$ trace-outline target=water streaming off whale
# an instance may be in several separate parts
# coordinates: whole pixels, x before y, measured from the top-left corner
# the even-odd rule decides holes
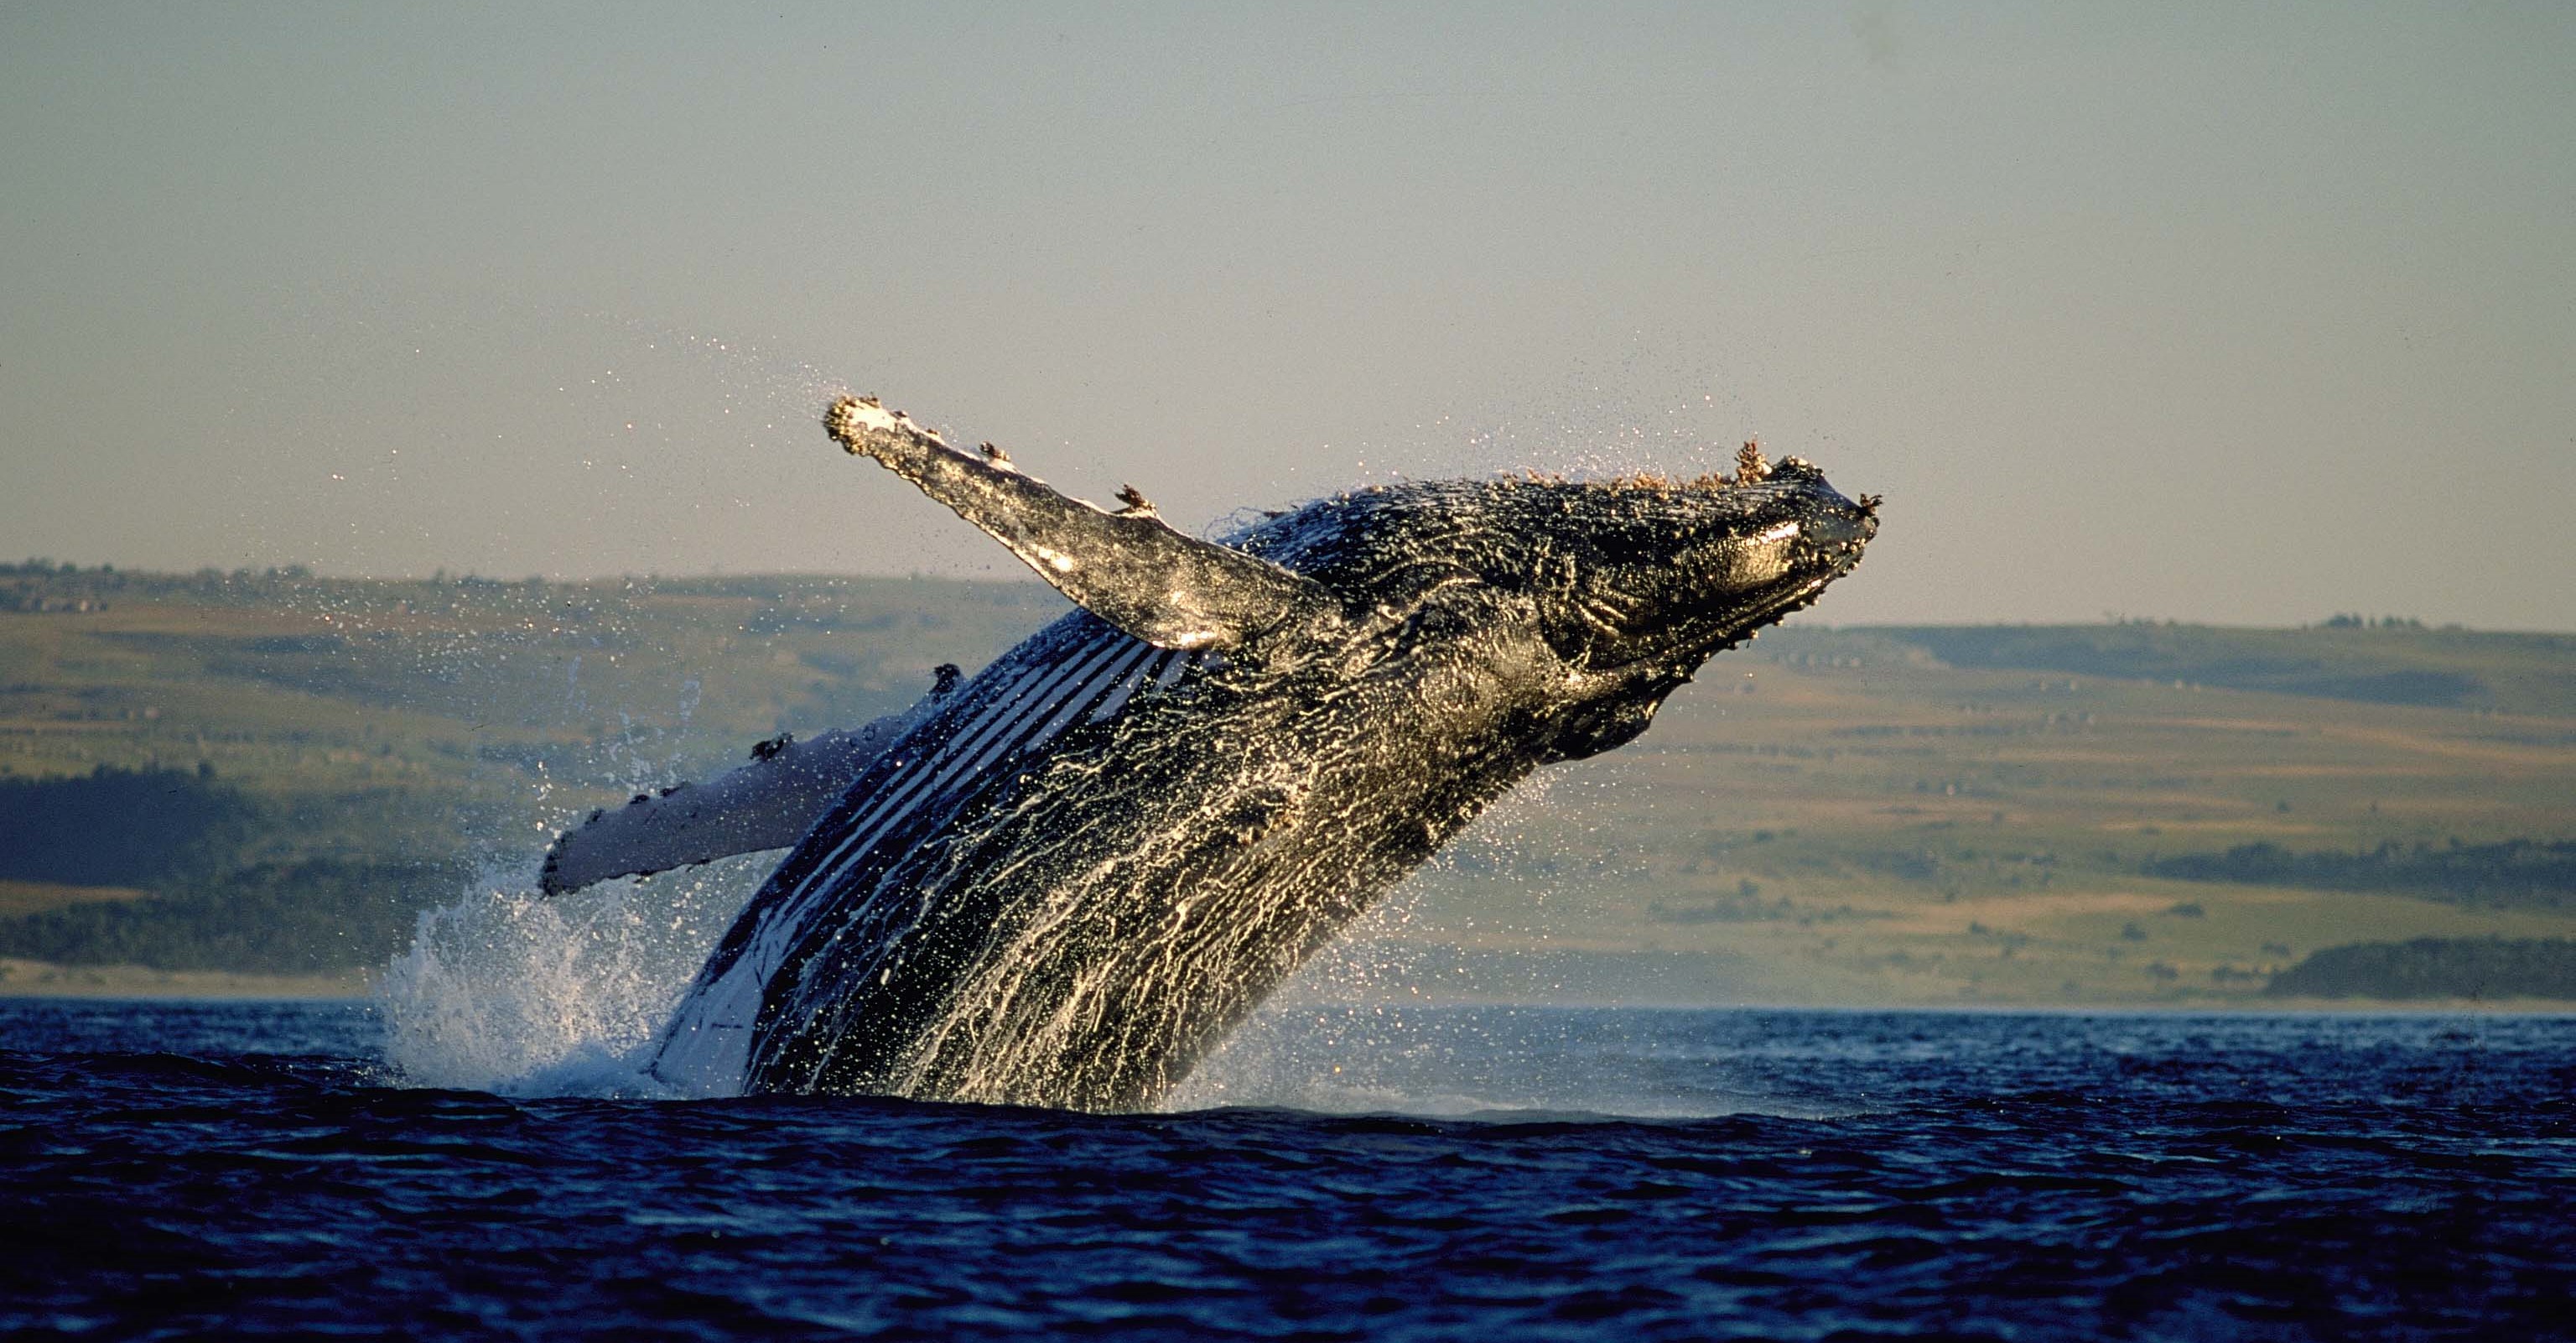
[[[729,929],[686,994],[648,1069],[682,1093],[820,1092],[1112,1108],[1149,1105],[1167,1094],[1295,969],[1532,770],[1632,741],[1706,659],[1809,603],[1854,565],[1876,528],[1876,500],[1843,498],[1813,465],[1745,448],[1731,477],[1583,482],[1537,477],[1372,486],[1269,517],[1222,545],[1176,533],[1132,487],[1115,513],[1058,494],[992,447],[973,455],[876,402],[842,398],[825,417],[834,440],[888,467],[999,541],[1081,606],[921,712],[814,823]]]

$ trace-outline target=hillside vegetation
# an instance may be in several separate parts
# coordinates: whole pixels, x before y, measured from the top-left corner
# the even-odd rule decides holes
[[[2295,631],[2165,625],[1779,630],[1712,663],[1633,747],[1546,773],[1489,815],[1322,963],[1298,991],[1454,998],[1871,1003],[2259,1003],[2276,973],[2344,943],[2552,939],[2572,933],[2563,867],[2576,816],[2576,639],[2354,623]],[[0,958],[184,970],[302,971],[381,964],[407,940],[414,910],[528,882],[546,840],[591,807],[731,766],[759,738],[854,724],[911,702],[940,661],[975,667],[1066,608],[1038,584],[778,576],[585,582],[341,581],[294,573],[168,575],[0,566]]]
[[[2536,842],[2521,838],[2496,844],[2463,844],[2455,838],[2443,848],[2420,842],[2409,849],[2388,841],[2366,852],[2293,852],[2269,841],[2241,846],[2221,854],[2179,856],[2149,864],[2151,874],[2190,880],[2364,891],[2393,891],[2446,900],[2557,909],[2576,906],[2576,841]]]
[[[2576,939],[2417,939],[2402,943],[2369,943],[2340,946],[2321,951],[2274,977],[2268,991],[2278,996],[2363,997],[2387,999],[2510,999],[2521,998],[2576,999]]]
[[[135,886],[162,881],[239,845],[257,825],[258,810],[235,792],[214,783],[212,764],[201,761],[194,769],[94,767],[90,773],[57,778],[0,777],[0,876],[18,880],[96,886]]]
[[[2454,707],[2558,717],[2576,716],[2576,682],[2565,674],[2576,662],[2576,636],[2477,632],[2397,622],[2376,626],[2348,617],[2323,626],[2296,630],[2255,630],[2134,622],[2087,626],[1998,626],[1884,629],[1890,638],[1924,649],[1954,667],[2040,670],[2396,705]]]

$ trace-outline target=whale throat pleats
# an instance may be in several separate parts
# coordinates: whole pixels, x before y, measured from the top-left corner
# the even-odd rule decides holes
[[[776,897],[763,918],[738,926],[719,947],[668,1031],[653,1071],[667,1082],[728,1094],[746,1081],[764,1003],[780,991],[810,999],[828,999],[848,991],[843,979],[869,962],[884,940],[899,935],[913,907],[903,892],[939,854],[963,811],[1077,724],[1114,720],[1140,695],[1170,687],[1206,654],[1156,648],[1089,616],[1076,613],[989,666],[954,696],[952,706],[879,758],[816,824],[795,855],[768,882]],[[835,946],[818,957],[809,941],[820,928]],[[872,916],[889,917],[888,927],[870,930]],[[792,960],[802,962],[797,973],[779,977]]]

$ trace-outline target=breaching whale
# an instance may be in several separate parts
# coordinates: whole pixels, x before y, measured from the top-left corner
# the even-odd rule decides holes
[[[1079,606],[966,680],[846,739],[771,744],[698,804],[684,790],[631,807],[630,830],[670,821],[656,853],[623,859],[571,832],[549,857],[550,888],[800,838],[744,909],[686,992],[649,1065],[660,1080],[696,1094],[819,1092],[1104,1109],[1150,1105],[1319,947],[1531,770],[1628,743],[1708,658],[1808,604],[1856,563],[1876,529],[1876,498],[1846,499],[1808,462],[1769,463],[1748,443],[1732,476],[1578,481],[1533,476],[1369,486],[1271,516],[1223,544],[1174,531],[1132,487],[1114,512],[1056,493],[989,444],[976,455],[872,399],[839,399],[824,420],[833,440],[891,469],[1001,542]]]

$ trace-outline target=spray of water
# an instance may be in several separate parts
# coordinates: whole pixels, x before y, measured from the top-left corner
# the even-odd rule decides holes
[[[1749,1092],[1716,1057],[1693,1053],[1702,1026],[1680,1016],[1512,1005],[1533,1001],[1528,981],[1493,982],[1461,965],[1457,945],[1500,930],[1521,944],[1545,944],[1553,931],[1547,917],[1520,926],[1484,914],[1482,897],[1510,884],[1522,907],[1540,905],[1578,854],[1564,847],[1571,827],[1595,809],[1589,790],[1614,785],[1595,768],[1543,769],[1480,816],[1424,872],[1444,876],[1445,899],[1422,879],[1410,881],[1313,957],[1157,1107],[1172,1112],[1232,1107],[1456,1117],[1609,1116],[1662,1119],[1695,1118],[1743,1112],[1788,1113],[1779,1097]]]
[[[389,1065],[408,1084],[526,1095],[655,1095],[662,1089],[641,1071],[656,1037],[698,967],[768,868],[768,859],[754,855],[642,880],[617,881],[551,900],[503,882],[479,881],[457,903],[421,915],[412,947],[388,968],[377,991]]]

